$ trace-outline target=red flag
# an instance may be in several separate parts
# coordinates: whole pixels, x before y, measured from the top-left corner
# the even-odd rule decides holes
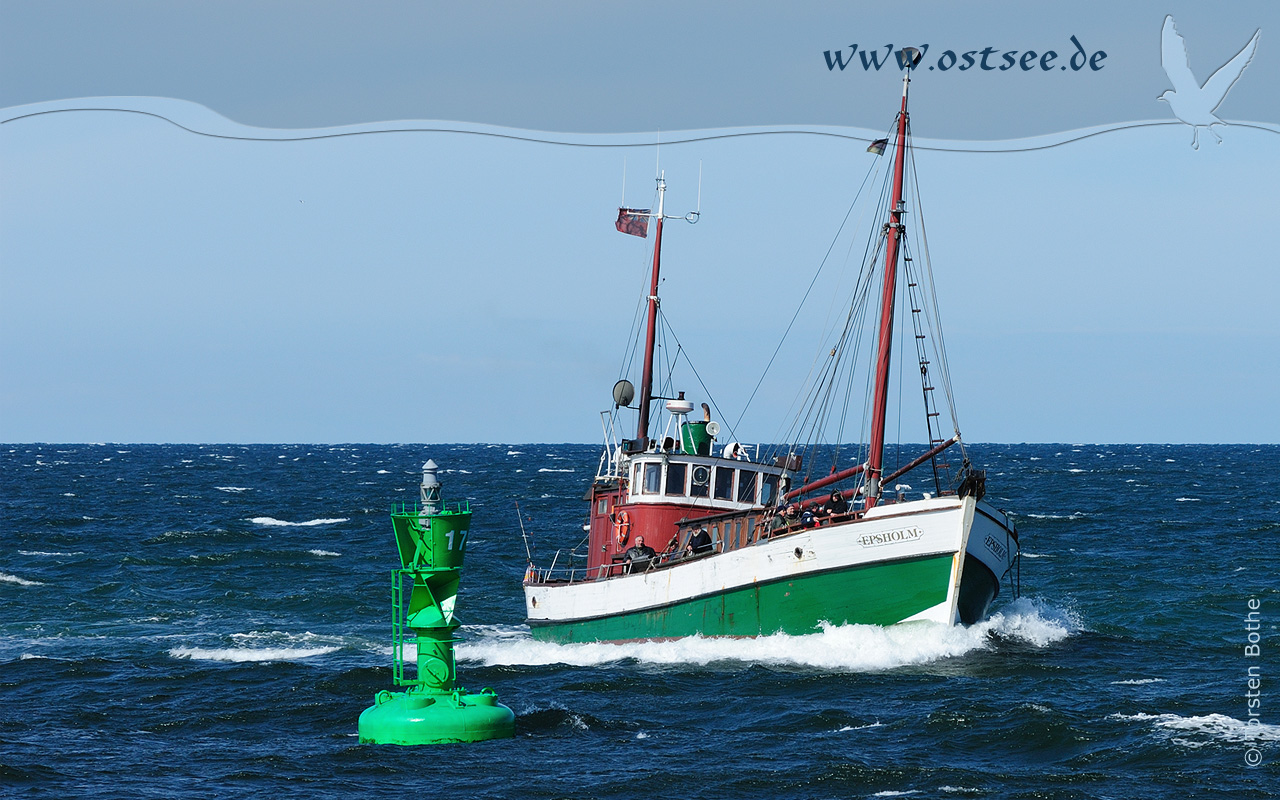
[[[647,237],[647,230],[649,219],[649,209],[641,209],[619,208],[619,213],[616,225],[617,231],[641,237]]]

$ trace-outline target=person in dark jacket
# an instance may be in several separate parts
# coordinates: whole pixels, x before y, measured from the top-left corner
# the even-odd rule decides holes
[[[700,555],[709,552],[713,549],[712,541],[706,529],[702,528],[691,536],[686,547],[686,556]]]
[[[656,551],[652,548],[645,545],[644,536],[637,536],[634,545],[624,552],[625,571],[628,573],[645,571],[656,556]]]
[[[824,515],[829,517],[840,516],[844,515],[848,513],[848,503],[841,493],[838,489],[833,491],[823,507]]]

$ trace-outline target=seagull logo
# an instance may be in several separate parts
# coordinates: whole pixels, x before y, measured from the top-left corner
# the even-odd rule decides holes
[[[1211,126],[1227,124],[1213,113],[1250,62],[1256,50],[1260,32],[1256,30],[1250,41],[1229,61],[1217,70],[1201,85],[1191,71],[1183,37],[1176,31],[1173,17],[1169,14],[1164,20],[1161,37],[1161,58],[1164,69],[1174,88],[1161,94],[1157,99],[1167,102],[1178,120],[1193,127],[1193,148],[1199,149],[1199,128],[1206,127],[1221,145],[1222,140]]]

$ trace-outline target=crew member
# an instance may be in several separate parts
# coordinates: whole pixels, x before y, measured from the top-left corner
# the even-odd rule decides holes
[[[637,536],[634,545],[624,552],[624,569],[626,573],[639,572],[645,571],[656,556],[656,551],[652,548],[645,545],[644,536]]]
[[[686,547],[686,556],[700,555],[709,552],[713,549],[712,540],[706,528],[702,528],[691,536]]]

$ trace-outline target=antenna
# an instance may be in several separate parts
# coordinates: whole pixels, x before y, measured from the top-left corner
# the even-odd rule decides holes
[[[657,131],[657,141],[655,151],[655,174],[660,174],[660,155],[661,135],[660,126]]]
[[[517,513],[517,518],[520,526],[522,538],[524,541],[527,557],[530,564],[534,563],[531,551],[529,535],[526,532],[522,513],[519,506],[518,501],[516,501],[515,506]]]
[[[622,197],[620,207],[626,207],[625,198],[626,169],[626,158],[624,155],[624,159],[622,175]]]
[[[700,215],[700,202],[701,192],[702,170],[702,160],[699,160],[699,167],[698,191],[697,200],[697,209],[694,213]]]

